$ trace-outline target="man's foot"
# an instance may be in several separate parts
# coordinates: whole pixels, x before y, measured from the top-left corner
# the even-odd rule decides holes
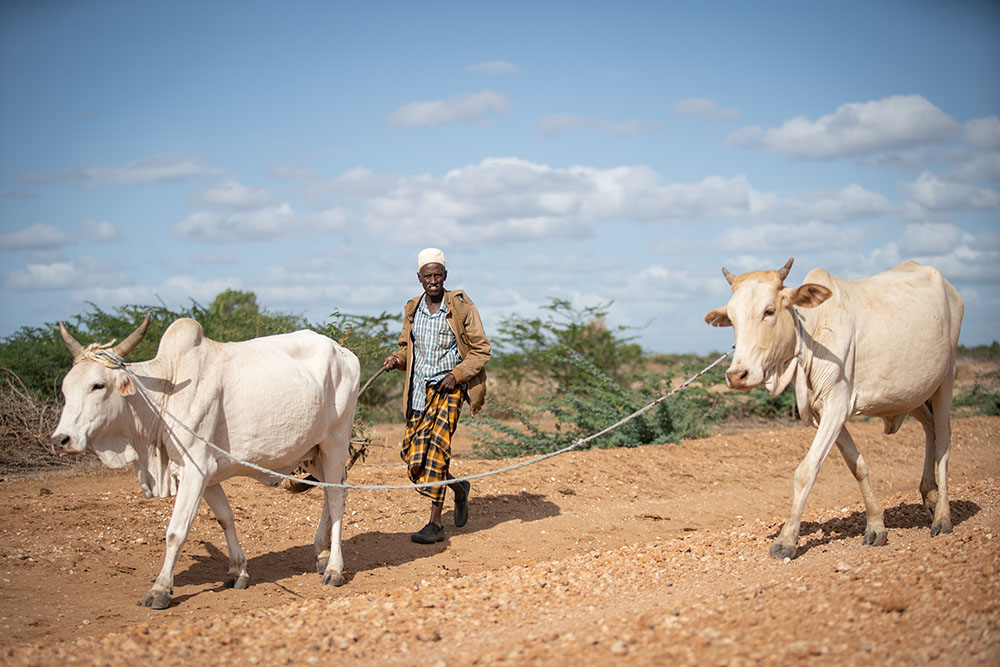
[[[469,507],[468,502],[471,486],[470,481],[464,481],[456,485],[461,491],[456,490],[455,495],[454,526],[461,527],[465,525],[469,516]]]
[[[418,532],[411,535],[411,540],[416,543],[425,544],[432,544],[438,542],[443,541],[444,537],[443,526],[428,523]]]

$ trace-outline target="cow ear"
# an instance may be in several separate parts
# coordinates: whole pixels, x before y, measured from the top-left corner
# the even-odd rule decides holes
[[[135,388],[131,378],[128,374],[122,373],[119,382],[118,389],[122,396],[129,396],[135,394]]]
[[[791,303],[796,306],[808,308],[816,307],[824,302],[833,295],[831,290],[821,285],[810,283],[806,283],[791,292],[790,299]]]
[[[708,312],[705,317],[705,321],[709,324],[716,327],[725,327],[732,326],[732,323],[728,316],[726,308],[724,307]]]

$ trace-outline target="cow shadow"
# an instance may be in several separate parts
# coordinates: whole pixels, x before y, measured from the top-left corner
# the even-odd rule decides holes
[[[442,517],[445,528],[445,540],[439,543],[427,545],[414,544],[409,536],[421,526],[402,532],[371,531],[354,535],[342,541],[347,583],[358,573],[385,567],[397,566],[439,554],[447,549],[451,537],[488,530],[508,521],[530,522],[559,515],[560,507],[539,494],[523,492],[516,494],[497,494],[470,498],[470,520],[463,528],[454,528],[452,509],[446,510]],[[250,557],[247,562],[252,584],[273,583],[280,586],[279,581],[305,573],[315,573],[315,558],[310,534],[308,543]],[[218,584],[209,590],[221,591],[228,563],[227,551],[213,542],[202,540],[201,544],[208,553],[192,554],[193,563],[175,575],[175,585],[193,585]],[[188,596],[174,597],[173,604],[181,604]],[[220,535],[219,544],[225,544]]]
[[[866,512],[857,511],[847,515],[822,522],[802,522],[797,557],[814,548],[823,546],[832,542],[854,538],[863,538],[866,526]],[[921,504],[911,503],[901,503],[884,510],[884,521],[891,542],[893,529],[904,529],[925,528],[930,530],[932,515]],[[953,526],[958,526],[981,511],[981,507],[974,502],[961,500],[955,500],[949,502]],[[773,539],[777,537],[780,531],[780,526],[768,538]]]

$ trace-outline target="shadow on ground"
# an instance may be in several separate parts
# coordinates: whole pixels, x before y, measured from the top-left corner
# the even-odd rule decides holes
[[[866,515],[864,511],[858,511],[843,517],[828,520],[822,523],[812,522],[801,523],[800,540],[797,556],[801,556],[811,549],[825,545],[834,541],[854,538],[863,539],[866,526]],[[895,506],[885,509],[884,522],[889,534],[889,543],[891,543],[893,529],[905,529],[926,528],[929,534],[932,516],[921,504],[909,503],[901,503]],[[950,502],[952,521],[955,528],[982,510],[976,503],[960,500]],[[781,525],[769,536],[772,540],[779,534]]]
[[[373,531],[355,535],[342,542],[346,570],[345,575],[348,582],[358,573],[385,567],[402,565],[423,558],[433,556],[447,549],[451,537],[488,530],[508,521],[528,522],[556,516],[560,513],[559,506],[539,494],[523,492],[518,494],[502,494],[470,498],[470,520],[463,528],[454,528],[452,509],[446,510],[442,518],[445,524],[445,541],[431,545],[419,545],[410,541],[410,535],[421,528],[422,523],[405,532],[389,532]],[[315,560],[312,542],[252,557],[247,561],[252,584],[273,583],[304,573],[315,573]],[[211,590],[216,591],[224,590],[223,582],[228,565],[228,552],[215,543],[203,540],[201,544],[208,554],[193,554],[194,562],[184,570],[175,574],[175,586],[196,586],[217,583]],[[182,603],[187,596],[178,596],[173,600],[174,605]]]

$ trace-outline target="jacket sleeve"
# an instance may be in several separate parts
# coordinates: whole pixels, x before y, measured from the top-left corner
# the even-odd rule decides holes
[[[464,331],[459,334],[464,339],[460,342],[468,349],[460,364],[451,372],[459,383],[466,382],[480,373],[491,357],[491,345],[486,336],[477,308],[469,301],[468,309],[464,314],[462,322]]]
[[[410,318],[413,310],[415,310],[415,301],[419,298],[413,299],[404,306],[403,319],[403,324],[401,332],[397,342],[397,350],[392,353],[398,360],[397,370],[407,370],[408,360],[411,355],[411,333],[412,327]]]

